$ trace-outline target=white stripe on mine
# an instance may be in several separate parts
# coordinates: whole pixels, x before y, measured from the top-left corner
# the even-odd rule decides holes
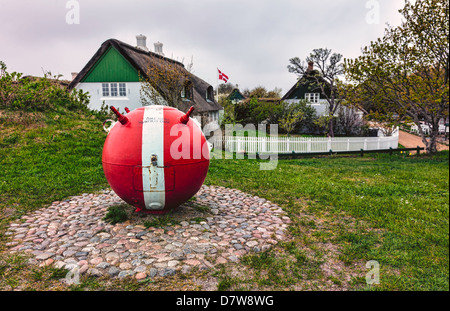
[[[142,128],[142,169],[144,201],[147,209],[154,210],[164,209],[165,201],[164,159],[164,107],[160,106],[146,106],[144,112]],[[157,166],[152,165],[152,156],[156,154],[157,160]]]

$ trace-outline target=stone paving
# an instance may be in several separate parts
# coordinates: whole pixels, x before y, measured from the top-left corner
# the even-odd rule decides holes
[[[259,197],[249,195],[238,190],[203,185],[192,202],[199,206],[208,207],[208,211],[203,218],[197,217],[193,219],[190,204],[184,204],[171,214],[180,216],[176,224],[161,227],[147,227],[134,221],[129,221],[112,225],[103,219],[110,206],[125,203],[111,190],[105,190],[98,194],[84,194],[59,202],[54,202],[51,206],[36,211],[11,224],[5,234],[10,236],[7,246],[10,252],[24,252],[33,255],[30,263],[40,265],[50,265],[96,276],[108,275],[112,277],[132,276],[139,280],[151,277],[172,275],[178,272],[187,273],[194,267],[205,269],[229,262],[237,262],[241,256],[250,252],[260,252],[286,238],[286,231],[290,220],[279,206]]]

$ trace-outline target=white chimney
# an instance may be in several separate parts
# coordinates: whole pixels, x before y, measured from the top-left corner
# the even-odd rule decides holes
[[[158,41],[159,42],[154,43],[155,53],[160,55],[163,56],[164,56],[163,49],[163,43],[162,43]]]
[[[71,72],[72,80],[76,79],[75,78],[78,74],[78,72]]]
[[[144,35],[141,34],[136,36],[137,42],[137,48],[141,49],[147,52],[149,51],[146,45],[146,41],[147,37]]]

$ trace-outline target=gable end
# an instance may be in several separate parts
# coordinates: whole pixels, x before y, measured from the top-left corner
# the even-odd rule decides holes
[[[80,82],[139,82],[138,72],[115,48],[111,46],[97,61],[86,75],[82,79]]]

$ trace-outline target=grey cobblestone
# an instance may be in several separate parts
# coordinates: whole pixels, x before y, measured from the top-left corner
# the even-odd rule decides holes
[[[200,269],[209,269],[218,264],[238,261],[241,256],[249,252],[264,250],[281,240],[286,239],[286,231],[290,220],[280,207],[264,199],[249,195],[234,189],[204,185],[195,196],[195,203],[210,208],[210,213],[199,222],[191,219],[185,219],[176,224],[172,224],[161,228],[145,227],[138,224],[110,224],[102,220],[109,207],[124,202],[111,190],[106,190],[98,194],[85,194],[60,202],[53,202],[51,206],[36,211],[11,224],[6,231],[10,253],[23,252],[33,254],[37,264],[52,263],[58,267],[78,265],[81,272],[96,276],[108,275],[115,277],[135,276],[136,278],[174,275],[176,272],[187,273],[196,266]]]

